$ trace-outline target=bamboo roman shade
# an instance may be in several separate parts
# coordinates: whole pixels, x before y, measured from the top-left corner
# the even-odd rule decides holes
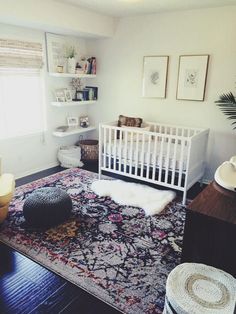
[[[42,68],[43,63],[42,52],[42,44],[40,43],[29,42],[9,39],[0,39],[0,68],[11,68],[38,69]]]

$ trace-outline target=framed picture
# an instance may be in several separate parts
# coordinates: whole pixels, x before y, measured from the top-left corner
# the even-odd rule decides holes
[[[203,101],[205,96],[205,91],[207,74],[209,59],[209,55],[183,55],[179,57],[179,62],[178,81],[177,86],[176,99],[181,100],[186,100]]]
[[[81,116],[79,119],[80,123],[80,127],[85,128],[87,128],[89,125],[89,120],[88,116]]]
[[[68,127],[77,127],[78,125],[78,117],[67,117],[67,123]]]
[[[83,101],[84,99],[84,92],[80,90],[81,91],[76,91],[76,100],[79,101]]]
[[[81,50],[79,49],[79,44],[75,42],[73,38],[69,36],[65,36],[52,33],[45,33],[46,50],[47,62],[47,68],[48,72],[59,73],[64,73],[68,72],[67,55],[69,53],[68,49],[72,47],[74,47],[76,53]]]
[[[65,102],[66,100],[65,93],[65,89],[56,89],[55,92],[56,101],[59,102]]]
[[[152,98],[165,98],[166,96],[166,85],[167,81],[168,65],[169,57],[167,56],[144,56],[143,63],[143,67],[142,90],[142,95],[143,97]]]
[[[72,95],[70,90],[68,89],[64,89],[64,93],[65,99],[67,102],[71,102],[72,100]]]
[[[48,72],[56,72],[61,73],[65,72],[66,67],[66,63],[65,52],[66,46],[65,37],[51,33],[45,33],[46,48],[47,60],[47,64]]]

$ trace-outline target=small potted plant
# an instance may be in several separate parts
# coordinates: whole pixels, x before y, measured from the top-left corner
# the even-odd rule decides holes
[[[68,73],[74,74],[75,73],[76,63],[75,57],[76,53],[75,47],[71,46],[69,48],[68,47],[66,51],[67,65],[67,69]]]

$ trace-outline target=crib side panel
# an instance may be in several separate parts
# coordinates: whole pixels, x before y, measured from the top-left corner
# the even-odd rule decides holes
[[[100,160],[99,165],[100,171],[104,170],[120,174],[169,187],[176,188],[183,190],[185,185],[184,182],[186,174],[186,164],[187,159],[186,152],[189,148],[189,138],[167,134],[163,134],[145,131],[129,128],[122,128],[106,125],[100,125]]]

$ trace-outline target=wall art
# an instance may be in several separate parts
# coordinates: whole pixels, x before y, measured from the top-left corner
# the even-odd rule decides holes
[[[67,123],[68,127],[78,127],[79,123],[79,121],[78,117],[70,116],[71,117],[67,117]]]
[[[179,62],[178,81],[177,86],[176,99],[181,100],[188,100],[203,101],[205,96],[205,91],[207,74],[209,59],[209,55],[183,55],[179,57]]]
[[[167,81],[168,65],[169,57],[167,56],[144,56],[143,63],[143,74],[142,95],[143,97],[152,98],[165,98],[166,96],[166,87]]]

